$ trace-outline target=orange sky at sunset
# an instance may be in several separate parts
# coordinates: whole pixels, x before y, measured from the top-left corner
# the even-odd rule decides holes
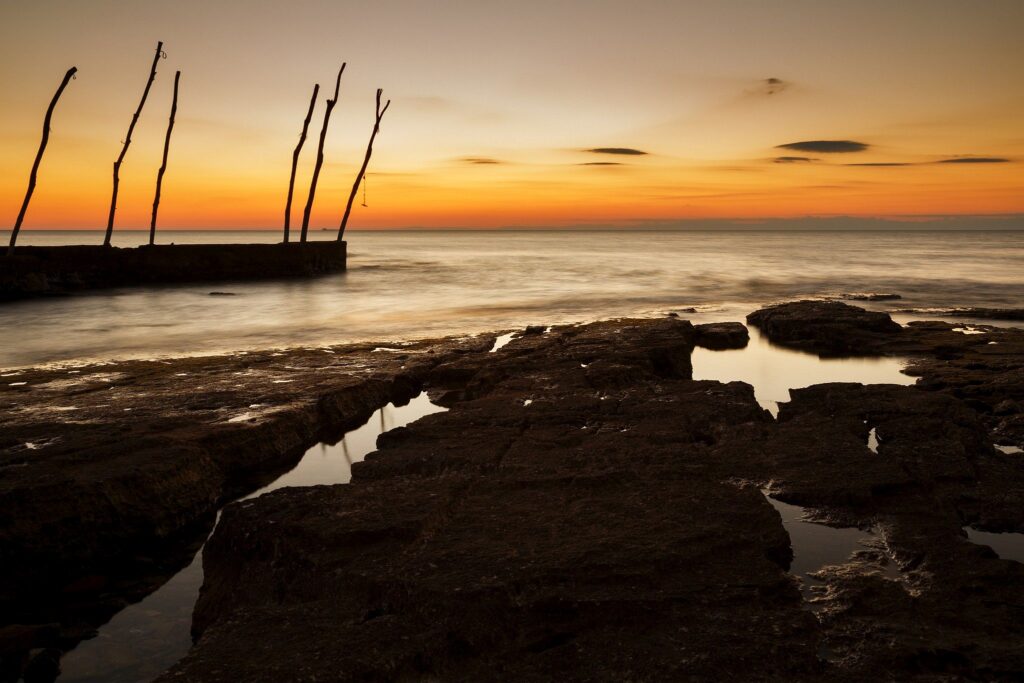
[[[969,2],[938,0],[891,2],[611,2],[607,1],[425,2],[417,0],[272,2],[4,1],[0,17],[0,225],[11,226],[22,201],[46,106],[68,67],[80,69],[56,108],[52,135],[24,228],[101,228],[109,205],[112,165],[145,82],[153,48],[162,39],[166,52],[121,173],[117,228],[147,228],[176,68],[182,71],[178,113],[161,206],[161,227],[279,228],[291,156],[315,81],[322,88],[297,182],[296,217],[304,202],[327,91],[342,60],[348,64],[328,138],[313,225],[336,228],[372,126],[375,87],[394,101],[382,124],[368,178],[368,208],[357,207],[350,225],[357,228],[619,225],[715,218],[1024,214],[1024,1]]]

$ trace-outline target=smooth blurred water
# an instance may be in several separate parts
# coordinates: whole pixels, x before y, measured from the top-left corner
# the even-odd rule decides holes
[[[1024,232],[879,232],[394,231],[349,233],[349,272],[310,280],[136,288],[0,305],[0,368],[71,359],[143,357],[217,352],[222,350],[417,337],[630,315],[656,314],[694,307],[698,312],[683,314],[692,320],[741,319],[747,312],[765,303],[796,297],[872,291],[901,293],[903,300],[868,305],[878,308],[977,306],[1015,307],[1024,305]],[[278,232],[196,232],[160,232],[160,242],[271,242],[279,240]],[[18,244],[101,243],[100,232],[23,232]],[[146,233],[117,231],[114,244],[130,246],[146,241]],[[333,239],[333,230],[311,234],[316,239]],[[209,296],[210,291],[229,291],[238,296]]]

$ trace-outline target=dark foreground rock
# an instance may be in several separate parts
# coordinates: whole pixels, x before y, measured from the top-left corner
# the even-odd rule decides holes
[[[0,626],[60,623],[57,642],[66,648],[128,602],[141,598],[189,562],[212,526],[215,512],[224,502],[258,487],[294,465],[308,447],[357,426],[387,402],[402,402],[419,392],[424,376],[436,365],[473,351],[484,352],[495,340],[492,336],[391,344],[385,349],[366,344],[153,361],[135,361],[4,371],[0,391]]]
[[[346,267],[346,242],[331,241],[282,244],[219,244],[157,245],[126,248],[96,246],[18,247],[12,256],[0,255],[0,302],[49,295],[58,295],[104,288],[201,282],[256,280],[304,277],[344,271]]]
[[[160,681],[467,680],[1016,680],[1024,675],[1024,567],[965,540],[963,524],[993,531],[1024,531],[1024,463],[994,449],[983,415],[952,393],[889,385],[829,384],[797,391],[775,420],[757,404],[750,385],[691,380],[688,354],[698,334],[687,322],[669,320],[602,323],[521,336],[494,354],[467,354],[430,370],[426,382],[452,409],[387,433],[364,463],[354,465],[352,485],[283,490],[228,507],[205,553],[206,582],[194,616],[197,646]],[[820,590],[809,604],[788,572],[793,550],[781,522],[759,490],[809,508],[824,522],[876,530],[881,544],[816,573]],[[880,446],[868,446],[872,429]]]
[[[813,303],[791,305],[772,327],[801,348],[831,356],[857,338],[877,353],[912,355],[917,387],[828,384],[799,389],[772,420],[747,384],[691,380],[694,345],[740,344],[742,325],[693,326],[675,317],[524,330],[493,354],[495,336],[3,371],[0,395],[0,681],[23,674],[48,680],[60,655],[126,603],[141,598],[190,559],[211,527],[217,506],[287,470],[316,441],[333,441],[386,402],[407,399],[422,389],[451,409],[382,435],[376,452],[354,466],[352,485],[287,489],[229,506],[204,553],[205,583],[193,620],[198,645],[163,681],[402,680],[1019,680],[1024,674],[1024,570],[965,538],[964,525],[991,532],[1024,533],[1024,467],[1020,456],[992,446],[1024,443],[1024,331],[923,321],[900,329],[848,305],[835,316],[797,310]],[[826,523],[874,530],[876,541],[844,562],[820,568],[809,599],[788,572],[799,538],[790,539],[763,490]]]

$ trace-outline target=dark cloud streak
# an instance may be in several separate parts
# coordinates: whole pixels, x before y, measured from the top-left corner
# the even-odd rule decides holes
[[[497,159],[486,157],[464,157],[459,159],[460,162],[476,165],[495,165],[502,164],[505,163]]]
[[[811,141],[801,141],[779,145],[775,148],[804,152],[827,153],[847,153],[860,152],[870,148],[867,143],[849,140],[813,140]]]
[[[844,164],[844,166],[857,167],[895,167],[912,166],[917,164],[909,162],[867,162],[865,163],[854,163]]]
[[[781,164],[796,163],[810,163],[819,161],[819,159],[815,158],[799,156],[778,156],[772,162]]]
[[[937,162],[943,164],[985,164],[1006,163],[1010,162],[1011,159],[999,157],[954,157],[952,158],[944,159]]]
[[[648,154],[647,152],[633,148],[617,147],[601,147],[584,150],[586,152],[599,154],[625,155],[630,156],[643,156]]]

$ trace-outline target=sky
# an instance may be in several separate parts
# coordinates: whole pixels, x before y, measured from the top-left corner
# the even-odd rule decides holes
[[[176,69],[183,74],[159,217],[165,228],[276,228],[281,226],[291,158],[315,82],[322,87],[299,168],[293,224],[300,222],[324,111],[339,65],[348,62],[328,134],[311,226],[337,227],[373,125],[375,88],[390,100],[367,176],[367,207],[355,206],[352,228],[662,226],[850,217],[854,226],[884,219],[963,221],[999,216],[1024,229],[1024,3],[1019,0],[786,1],[524,0],[236,1],[0,0],[0,226],[11,226],[21,205],[47,105],[68,67],[79,68],[59,103],[25,229],[104,227],[110,200],[111,169],[146,81],[157,40],[166,52],[121,171],[117,228],[148,227]]]

